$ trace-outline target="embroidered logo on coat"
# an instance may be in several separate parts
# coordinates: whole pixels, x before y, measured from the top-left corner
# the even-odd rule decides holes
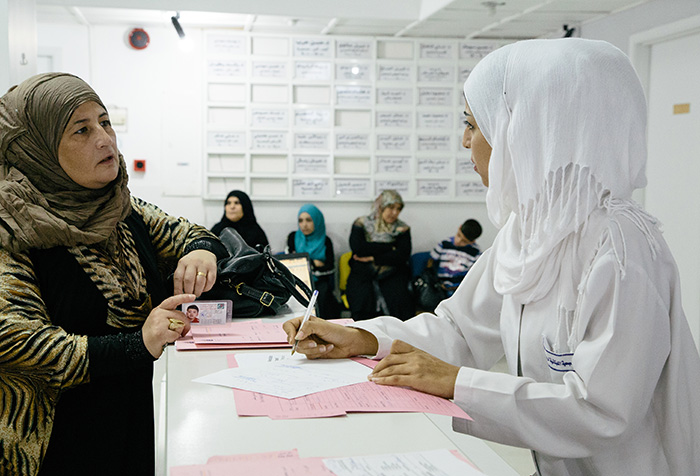
[[[573,353],[556,353],[550,350],[550,347],[545,336],[543,336],[543,346],[547,363],[550,369],[559,372],[566,372],[574,370],[572,362]]]

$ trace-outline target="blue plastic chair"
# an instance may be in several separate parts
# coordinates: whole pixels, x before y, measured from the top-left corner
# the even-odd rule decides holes
[[[427,263],[430,258],[430,251],[424,252],[418,252],[413,254],[410,259],[410,263],[412,276],[414,278],[418,277],[424,270]]]

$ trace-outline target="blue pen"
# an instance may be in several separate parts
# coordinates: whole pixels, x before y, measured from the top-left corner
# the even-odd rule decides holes
[[[311,313],[314,308],[315,303],[318,295],[318,290],[314,290],[308,305],[303,319],[299,328],[300,331],[304,324],[309,320]],[[293,356],[297,348],[298,340],[295,340],[291,353]]]

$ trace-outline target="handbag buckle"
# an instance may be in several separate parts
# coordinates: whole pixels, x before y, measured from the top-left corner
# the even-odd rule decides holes
[[[264,291],[259,300],[261,304],[267,307],[270,307],[274,300],[274,295],[266,291]]]
[[[236,285],[235,284],[235,289],[238,295],[242,296],[243,295],[240,290],[240,288],[244,283],[245,282],[241,282]]]

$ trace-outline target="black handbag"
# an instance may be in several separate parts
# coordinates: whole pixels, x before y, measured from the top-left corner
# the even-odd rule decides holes
[[[413,291],[417,308],[424,311],[428,311],[432,312],[442,300],[446,299],[447,293],[438,279],[436,273],[430,268],[426,268],[412,283]]]
[[[272,256],[269,245],[261,252],[249,246],[233,228],[225,228],[219,238],[228,251],[229,256],[217,262],[217,280],[211,290],[202,294],[198,299],[207,300],[231,300],[233,304],[232,318],[246,318],[276,314],[293,295],[304,306],[308,305],[311,291],[305,283],[298,278],[283,264]]]

